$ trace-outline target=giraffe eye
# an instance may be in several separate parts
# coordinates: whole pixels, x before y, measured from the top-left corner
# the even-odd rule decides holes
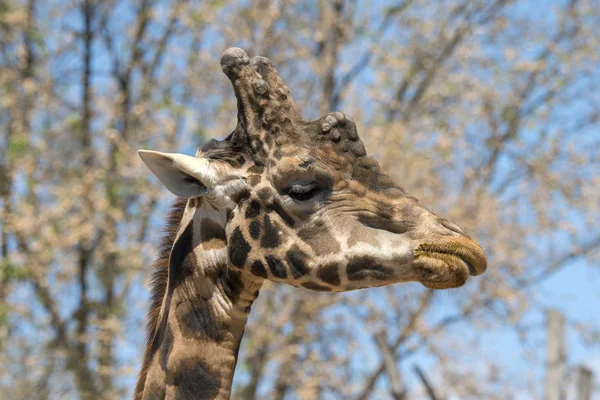
[[[295,184],[290,187],[287,192],[289,196],[293,199],[297,201],[305,201],[310,199],[319,192],[319,185],[315,182],[312,182],[304,184]]]

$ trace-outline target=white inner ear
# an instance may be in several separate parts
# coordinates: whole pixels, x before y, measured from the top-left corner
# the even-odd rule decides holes
[[[163,153],[155,151],[143,150],[139,150],[138,153],[143,161],[147,166],[166,188],[179,197],[186,198],[198,197],[207,194],[209,190],[215,187],[217,180],[215,176],[215,172],[211,165],[209,160],[202,158],[198,158],[176,153]]]

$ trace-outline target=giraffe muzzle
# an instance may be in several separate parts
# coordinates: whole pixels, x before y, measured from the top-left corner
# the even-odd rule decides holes
[[[418,267],[419,275],[419,281],[427,287],[435,289],[442,289],[459,287],[465,284],[469,277],[483,274],[487,267],[487,262],[485,254],[482,248],[474,241],[467,237],[449,237],[430,243],[423,243],[419,245],[415,251],[415,259],[414,264]]]
[[[422,254],[442,259],[453,262],[457,259],[464,264],[471,276],[475,276],[483,274],[487,268],[487,260],[484,251],[478,243],[471,239],[466,237],[449,237],[446,239],[440,240],[435,243],[424,243],[419,246],[417,250],[418,254]]]

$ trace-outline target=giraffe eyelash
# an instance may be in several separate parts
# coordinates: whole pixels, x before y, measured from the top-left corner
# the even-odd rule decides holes
[[[320,188],[316,182],[311,182],[307,184],[296,184],[289,187],[286,191],[289,196],[293,199],[297,201],[305,201],[310,199],[319,192]]]

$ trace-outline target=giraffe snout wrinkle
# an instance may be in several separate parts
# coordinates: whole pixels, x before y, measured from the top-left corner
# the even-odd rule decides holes
[[[440,217],[439,222],[444,228],[454,233],[456,233],[462,236],[470,239],[470,236],[461,228],[457,225],[445,219],[441,218]]]

